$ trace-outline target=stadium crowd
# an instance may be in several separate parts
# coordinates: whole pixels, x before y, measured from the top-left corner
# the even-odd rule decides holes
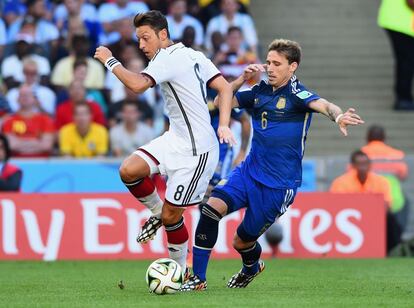
[[[102,45],[108,46],[113,53],[128,69],[139,72],[146,66],[148,59],[140,52],[132,20],[137,13],[157,9],[167,15],[171,38],[176,42],[180,41],[185,45],[204,52],[219,68],[224,76],[229,79],[238,76],[248,64],[257,62],[258,40],[253,20],[247,13],[249,1],[224,0],[218,1],[206,0],[192,1],[180,0],[158,1],[154,0],[142,1],[111,0],[107,1],[68,0],[7,0],[0,9],[0,57],[1,67],[0,90],[0,116],[1,132],[8,138],[11,157],[35,157],[68,156],[82,158],[101,156],[125,156],[163,132],[164,128],[163,102],[157,87],[138,96],[130,91],[111,73],[92,57],[97,46]]]

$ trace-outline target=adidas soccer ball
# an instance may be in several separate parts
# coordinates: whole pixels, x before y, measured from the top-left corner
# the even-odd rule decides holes
[[[146,281],[150,292],[160,295],[167,294],[171,294],[177,292],[181,286],[183,281],[183,273],[180,265],[175,261],[171,259],[167,258],[162,258],[153,262],[148,268],[146,274]]]

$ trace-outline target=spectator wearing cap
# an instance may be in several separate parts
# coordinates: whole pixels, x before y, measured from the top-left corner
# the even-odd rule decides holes
[[[195,31],[195,38],[194,45],[198,46],[202,46],[204,42],[204,32],[202,24],[198,20],[187,13],[187,0],[171,0],[169,7],[169,13],[166,18],[167,18],[169,28],[170,36],[173,41],[178,41],[182,38],[184,33],[184,29],[189,26],[193,27]]]
[[[113,2],[108,3],[104,3],[99,7],[98,14],[98,18],[100,22],[103,26],[105,34],[105,44],[110,44],[115,42],[119,39],[118,26],[118,22],[122,19],[126,18],[130,18],[134,16],[139,13],[147,12],[149,9],[145,2],[139,1],[117,0]]]
[[[7,137],[0,133],[0,192],[19,191],[22,179],[22,170],[13,164],[9,163],[10,154],[10,150],[9,143]]]
[[[105,72],[103,66],[99,62],[88,55],[90,44],[88,38],[84,35],[76,35],[72,37],[70,55],[58,61],[55,66],[52,72],[51,82],[56,86],[66,88],[73,82],[73,65],[77,59],[85,59],[88,66],[87,75],[84,82],[84,86],[91,89],[102,89],[104,86],[104,80]]]
[[[76,80],[71,83],[69,87],[69,99],[60,104],[57,108],[56,115],[55,120],[56,118],[56,128],[59,129],[63,126],[69,123],[73,122],[74,111],[76,106],[80,104],[86,104],[90,106],[93,121],[102,125],[106,125],[106,121],[103,113],[99,105],[95,102],[86,99],[86,90],[84,86],[81,81]]]
[[[10,25],[20,17],[25,15],[24,14],[26,13],[27,9],[25,2],[22,0],[11,0],[7,1],[3,1],[5,2],[0,1],[0,7],[3,3],[3,9],[2,11],[4,20],[8,26]]]
[[[8,42],[13,43],[16,39],[17,35],[21,29],[25,25],[30,25],[33,29],[34,38],[34,42],[42,47],[47,54],[53,56],[57,47],[58,42],[59,34],[57,27],[49,21],[45,19],[45,15],[47,12],[45,5],[45,0],[27,0],[26,3],[27,7],[27,11],[26,16],[19,18],[10,25],[8,32]]]
[[[37,62],[30,57],[26,57],[23,61],[23,73],[25,78],[23,83],[31,88],[34,95],[37,101],[36,108],[35,106],[37,112],[44,112],[52,115],[55,113],[56,95],[50,88],[40,85],[40,79]],[[7,91],[6,97],[9,103],[12,112],[17,112],[19,108],[18,98],[19,96],[19,88],[14,88]]]
[[[35,111],[35,107],[37,103],[30,86],[26,85],[22,85],[19,90],[19,96],[18,100],[20,107],[16,113],[5,119],[2,128],[3,133],[6,135],[10,143],[10,147],[13,157],[46,157],[51,156],[54,142],[54,127],[52,119],[48,116],[46,114]]]
[[[15,49],[15,53],[5,58],[2,63],[1,68],[1,73],[7,88],[9,89],[18,86],[25,81],[25,76],[23,72],[23,61],[27,56],[37,63],[38,74],[40,77],[40,83],[44,85],[49,85],[50,65],[48,59],[44,57],[34,53],[33,42],[34,44],[34,37],[27,33],[19,33],[16,38]]]
[[[104,156],[108,151],[108,133],[105,127],[92,121],[91,105],[84,103],[74,106],[74,114],[73,123],[69,123],[62,127],[59,132],[59,147],[61,155],[79,158],[100,157]]]
[[[257,50],[258,39],[254,23],[252,19],[248,14],[238,13],[239,3],[235,0],[221,0],[221,14],[215,17],[210,20],[207,26],[206,35],[206,47],[210,50],[212,50],[212,34],[217,31],[218,31],[225,35],[231,26],[237,26],[242,30],[244,39],[244,43],[251,51],[256,52]]]

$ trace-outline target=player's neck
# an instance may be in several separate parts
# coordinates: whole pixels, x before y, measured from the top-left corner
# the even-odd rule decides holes
[[[163,42],[161,45],[161,48],[165,48],[164,49],[169,47],[175,44],[175,42],[173,42],[173,41],[169,39],[170,40],[166,40],[164,44]]]

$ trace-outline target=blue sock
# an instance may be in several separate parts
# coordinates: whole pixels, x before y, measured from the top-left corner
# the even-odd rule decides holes
[[[222,217],[214,208],[207,204],[200,204],[200,213],[201,211],[200,219],[197,226],[195,234],[195,244],[193,248],[193,270],[194,274],[198,276],[202,280],[206,281],[206,274],[209,258],[212,250],[217,240],[218,234],[218,228],[219,222]]]
[[[256,274],[259,270],[259,265],[258,261],[259,261],[262,250],[260,245],[257,241],[252,247],[242,250],[237,251],[239,252],[242,258],[243,264],[242,272],[248,275],[252,275]]]

